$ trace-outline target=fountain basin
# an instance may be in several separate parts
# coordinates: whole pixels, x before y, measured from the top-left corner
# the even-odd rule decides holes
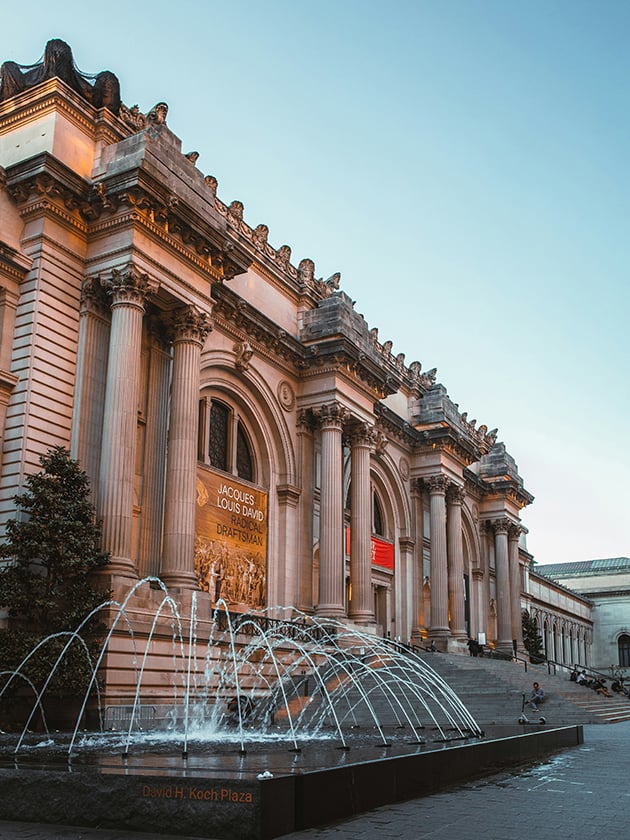
[[[70,759],[59,751],[30,747],[16,755],[7,750],[0,758],[0,814],[3,819],[67,824],[210,837],[219,840],[262,840],[342,819],[384,805],[426,795],[458,782],[532,761],[558,750],[583,743],[583,727],[517,727],[491,727],[482,738],[433,743],[428,732],[426,745],[411,744],[393,733],[387,747],[372,741],[370,733],[360,734],[349,750],[339,750],[333,742],[319,741],[306,744],[299,754],[268,742],[248,743],[247,754],[240,754],[236,744],[189,743],[186,758],[174,751],[172,743],[144,743],[124,757],[117,741],[94,748],[83,746],[79,757]]]

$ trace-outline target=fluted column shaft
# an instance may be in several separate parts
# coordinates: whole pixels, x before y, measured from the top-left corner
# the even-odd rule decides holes
[[[464,498],[464,488],[452,484],[447,491],[447,537],[448,559],[448,594],[451,634],[453,638],[463,640],[467,637],[465,621],[464,565],[463,560],[462,525],[462,506]]]
[[[196,468],[197,460],[200,359],[201,350],[210,326],[206,315],[190,306],[176,314],[173,347],[173,363],[170,418],[166,480],[166,493],[162,565],[162,578],[169,586],[196,589],[198,584],[194,568],[194,548],[196,501]]]
[[[509,520],[500,518],[493,523],[495,547],[496,595],[497,623],[497,645],[512,647],[512,604],[510,590],[510,580],[508,542],[508,534]]]
[[[106,386],[110,324],[110,307],[104,291],[97,279],[91,278],[84,282],[81,293],[78,360],[71,446],[71,456],[78,461],[90,480],[90,486],[95,496],[98,490],[104,406]]]
[[[153,343],[150,350],[147,405],[146,412],[146,428],[142,502],[142,524],[138,565],[139,575],[160,575],[162,543],[168,424],[168,412],[171,365],[170,344],[161,340],[164,333],[164,324],[156,323],[153,330]]]
[[[110,552],[109,571],[120,576],[134,578],[137,574],[132,557],[133,501],[141,343],[144,302],[149,290],[149,278],[131,268],[122,272],[114,271],[111,278],[103,284],[110,297],[112,310],[100,466],[98,514],[102,522],[103,547]]]
[[[318,615],[330,617],[344,616],[343,512],[342,481],[342,429],[347,411],[334,402],[318,411],[321,422],[321,477],[319,599],[317,610]]]
[[[298,417],[298,434],[300,458],[300,484],[301,492],[298,504],[299,524],[299,549],[300,555],[299,578],[299,601],[298,605],[301,609],[309,610],[313,608],[313,498],[314,476],[314,439],[313,428],[314,420],[312,412],[302,410]]]
[[[350,617],[358,624],[374,623],[371,568],[371,499],[370,474],[370,454],[373,438],[373,430],[365,423],[352,434],[351,445],[351,560],[350,571],[352,595],[350,609]]]
[[[415,542],[413,562],[412,589],[412,599],[411,608],[412,612],[411,629],[411,637],[412,643],[419,643],[422,638],[422,633],[425,629],[423,586],[424,581],[423,534],[424,529],[423,516],[423,496],[422,487],[418,488],[417,482],[413,481],[412,500],[414,506],[415,534]]]
[[[429,635],[432,639],[449,637],[450,632],[448,618],[448,574],[446,528],[446,514],[445,495],[448,484],[448,480],[445,476],[440,475],[431,477],[426,481],[430,495],[430,516],[431,562],[430,576],[431,588],[431,624]]]
[[[510,585],[512,629],[512,639],[516,640],[518,649],[523,648],[522,618],[521,601],[521,579],[519,557],[519,545],[520,527],[515,524],[511,524],[508,531],[509,555]]]

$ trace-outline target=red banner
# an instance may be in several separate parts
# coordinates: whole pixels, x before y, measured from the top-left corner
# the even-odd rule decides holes
[[[371,564],[394,571],[394,544],[372,536],[371,539]],[[351,551],[351,540],[350,527],[346,527],[346,555],[350,557]]]

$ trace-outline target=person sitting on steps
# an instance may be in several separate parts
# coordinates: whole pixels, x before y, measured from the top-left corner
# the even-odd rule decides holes
[[[534,711],[538,711],[538,707],[545,701],[545,697],[544,690],[540,686],[538,682],[534,682],[532,691],[530,696],[529,707]]]

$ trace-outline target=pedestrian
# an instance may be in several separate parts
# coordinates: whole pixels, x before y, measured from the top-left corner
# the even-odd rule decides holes
[[[529,707],[534,711],[538,711],[538,706],[544,702],[545,698],[544,690],[540,686],[538,682],[534,682],[532,691],[530,696]]]

